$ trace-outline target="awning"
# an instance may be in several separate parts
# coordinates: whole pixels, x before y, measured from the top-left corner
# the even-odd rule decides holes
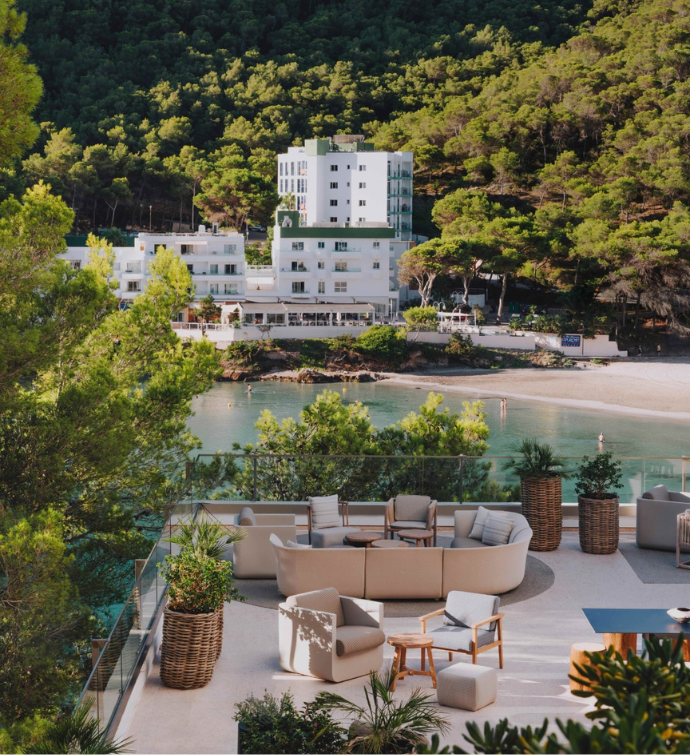
[[[287,312],[316,313],[341,312],[354,313],[369,313],[375,311],[375,307],[371,304],[337,303],[325,303],[315,304],[307,303],[303,304],[295,303],[287,303]]]
[[[253,313],[285,313],[288,311],[286,305],[282,303],[260,303],[248,302],[244,301],[239,305],[242,312]]]

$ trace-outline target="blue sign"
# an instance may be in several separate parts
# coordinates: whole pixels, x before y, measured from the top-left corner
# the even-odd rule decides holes
[[[562,335],[561,338],[561,347],[581,347],[581,335]]]

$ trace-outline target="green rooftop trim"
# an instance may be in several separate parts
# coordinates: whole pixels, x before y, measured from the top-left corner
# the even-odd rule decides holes
[[[330,150],[330,143],[328,139],[309,139],[305,141],[305,151],[307,156],[322,156],[328,154]]]
[[[69,247],[77,248],[81,247],[83,248],[87,247],[87,240],[88,236],[84,235],[69,235],[64,237],[66,245]],[[135,237],[132,236],[123,238],[123,242],[113,246],[120,247],[135,247]]]

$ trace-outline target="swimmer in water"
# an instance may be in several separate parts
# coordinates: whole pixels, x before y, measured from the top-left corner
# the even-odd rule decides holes
[[[603,433],[600,433],[598,437],[598,441],[600,444],[604,443],[605,440],[604,435]]]
[[[248,386],[248,393],[251,393],[252,389],[252,385],[250,383]]]

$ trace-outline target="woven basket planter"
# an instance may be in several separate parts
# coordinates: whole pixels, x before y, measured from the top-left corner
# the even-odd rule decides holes
[[[586,553],[602,555],[614,553],[618,549],[619,537],[619,497],[601,500],[578,496],[579,537],[581,549]]]
[[[533,532],[533,536],[529,548],[534,551],[551,551],[557,549],[560,545],[562,533],[562,512],[561,479],[559,475],[558,477],[521,479],[521,491],[522,513],[527,520]]]
[[[223,638],[224,618],[224,606],[222,605],[216,610],[216,616],[218,625],[216,641],[216,659],[219,657],[222,651]]]
[[[164,613],[163,636],[161,648],[161,665],[160,676],[164,685],[177,689],[191,689],[203,687],[211,680],[215,662],[219,653],[219,621],[217,612],[200,614],[186,614],[173,611],[166,607]]]

